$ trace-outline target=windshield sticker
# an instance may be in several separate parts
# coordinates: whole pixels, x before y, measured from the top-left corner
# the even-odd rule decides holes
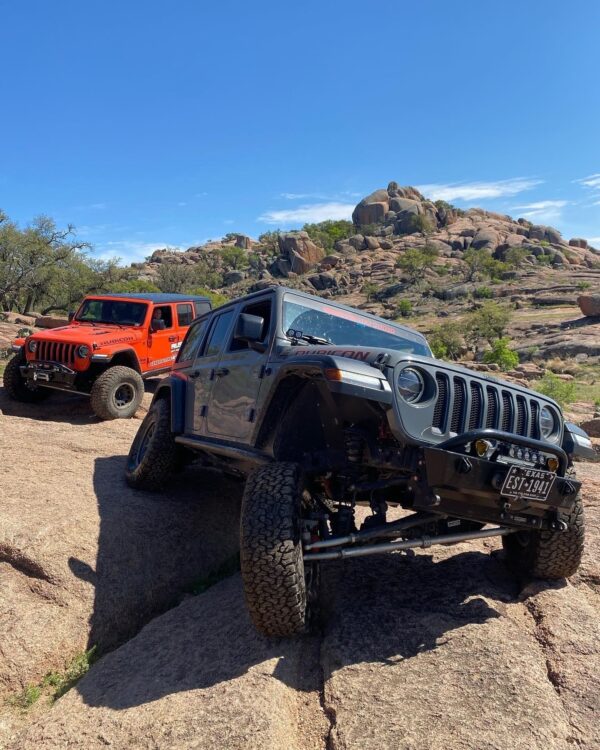
[[[301,355],[311,355],[315,354],[345,357],[363,361],[367,361],[372,351],[358,351],[338,349],[307,349],[299,347],[294,347],[290,349],[290,356]]]
[[[323,305],[323,311],[332,316],[344,319],[364,325],[394,335],[398,335],[398,328],[384,323],[380,321],[367,318],[359,314],[326,305]]]

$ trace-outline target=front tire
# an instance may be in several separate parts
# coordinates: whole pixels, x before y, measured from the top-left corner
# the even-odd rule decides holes
[[[102,420],[109,420],[133,417],[141,403],[144,393],[144,382],[140,374],[132,368],[117,365],[105,370],[95,381],[91,390],[91,406],[95,414]]]
[[[171,430],[171,411],[169,402],[166,398],[155,402],[141,424],[132,444],[127,460],[126,475],[126,481],[132,488],[152,491],[160,490],[175,471],[179,463],[179,451]]]
[[[20,373],[20,367],[26,363],[25,359],[21,354],[17,354],[9,360],[3,374],[3,384],[6,391],[10,398],[17,401],[25,403],[37,403],[43,401],[51,395],[51,390],[42,387],[29,385]]]
[[[565,532],[548,530],[512,533],[503,537],[502,541],[509,567],[519,575],[530,575],[537,578],[555,580],[571,577],[578,569],[582,558],[584,548],[585,526],[584,510],[580,494],[579,493],[567,522],[570,527]]]
[[[262,635],[273,637],[291,637],[305,631],[309,617],[306,576],[301,541],[301,518],[303,506],[304,481],[301,469],[297,464],[280,462],[259,468],[248,477],[242,502],[240,552],[242,577],[246,602],[253,624]],[[316,581],[319,577],[313,574],[309,579]]]

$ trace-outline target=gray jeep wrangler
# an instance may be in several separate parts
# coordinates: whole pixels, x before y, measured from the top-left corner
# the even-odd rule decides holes
[[[572,575],[581,563],[584,535],[583,507],[572,464],[573,456],[593,456],[591,441],[581,429],[564,421],[557,403],[533,391],[433,358],[425,338],[415,331],[357,310],[290,289],[271,287],[227,304],[196,319],[188,331],[171,374],[156,391],[150,411],[139,428],[128,457],[126,476],[131,487],[154,490],[163,486],[190,454],[246,478],[241,515],[241,568],[247,605],[258,631],[270,636],[292,636],[306,628],[316,601],[321,562],[501,535],[508,564],[521,576],[560,578]],[[388,521],[388,506],[398,506],[411,512]],[[355,506],[371,509],[357,529]]]

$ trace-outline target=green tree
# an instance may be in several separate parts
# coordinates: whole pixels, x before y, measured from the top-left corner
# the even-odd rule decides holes
[[[190,294],[201,296],[206,296],[211,300],[213,307],[218,307],[224,304],[229,301],[227,296],[204,287],[196,287],[190,290]]]
[[[190,269],[190,267],[174,263],[160,263],[158,270],[158,274],[156,282],[161,292],[175,294],[184,292],[192,280],[193,273]]]
[[[266,250],[269,256],[277,255],[279,252],[278,238],[281,233],[279,229],[275,231],[268,231],[258,236],[258,241]]]
[[[424,271],[432,268],[439,254],[438,250],[434,247],[426,245],[423,249],[409,248],[400,255],[396,262],[396,266],[401,269],[408,278],[411,283],[415,283],[422,278]]]
[[[511,311],[507,308],[500,305],[493,301],[486,301],[481,308],[472,313],[465,323],[466,336],[473,345],[477,346],[477,343],[482,339],[492,346],[497,339],[503,338],[507,327],[512,317]]]
[[[485,278],[498,279],[501,275],[508,267],[506,264],[493,258],[484,250],[478,250],[474,248],[469,248],[464,253],[462,259],[464,266],[464,276],[466,281],[474,281],[480,278]]]
[[[448,359],[455,360],[459,358],[461,353],[464,348],[464,343],[461,326],[459,324],[448,321],[434,327],[428,339],[429,344],[435,357],[442,359]]]
[[[303,226],[303,231],[306,231],[314,242],[328,251],[333,250],[336,242],[341,239],[347,238],[356,233],[356,229],[351,221],[341,220],[328,220],[317,223],[308,223]]]
[[[370,302],[375,294],[378,292],[378,286],[372,282],[368,282],[363,285],[361,292],[366,295],[367,302]]]
[[[220,254],[223,263],[226,269],[231,270],[239,270],[247,268],[249,264],[248,255],[246,251],[236,246],[226,246],[221,249]]]

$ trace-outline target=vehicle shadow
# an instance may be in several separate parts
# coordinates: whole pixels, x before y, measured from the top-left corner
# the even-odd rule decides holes
[[[0,386],[0,415],[44,421],[64,423],[80,426],[91,424],[96,424],[100,421],[91,408],[89,397],[77,394],[70,394],[54,390],[48,399],[39,403],[32,404],[15,401],[9,398],[4,388]],[[148,408],[153,394],[160,383],[160,379],[155,378],[145,381],[145,394],[143,402],[136,416],[143,418]]]
[[[500,616],[501,602],[514,600],[519,590],[499,559],[474,550],[455,554],[435,563],[430,555],[393,555],[336,563],[324,571],[324,596],[326,620],[322,637],[327,642],[343,643],[344,665],[366,662],[393,663],[437,648],[452,630],[468,623],[479,625]],[[294,639],[268,639],[259,635],[251,624],[244,603],[240,575],[235,575],[156,619],[135,638],[101,660],[77,686],[77,691],[88,705],[123,709],[148,703],[177,692],[209,688],[241,677],[254,670],[263,670],[288,686],[300,691],[315,689],[307,673],[320,672],[319,657],[314,636]]]
[[[111,649],[135,635],[144,624],[179,601],[184,592],[237,556],[239,545],[239,513],[242,487],[240,483],[196,466],[191,466],[173,478],[166,493],[151,493],[132,490],[124,481],[125,455],[95,459],[94,488],[98,503],[99,529],[95,568],[75,558],[68,560],[74,576],[93,586],[93,610],[90,618],[88,647],[97,646],[101,652]]]

